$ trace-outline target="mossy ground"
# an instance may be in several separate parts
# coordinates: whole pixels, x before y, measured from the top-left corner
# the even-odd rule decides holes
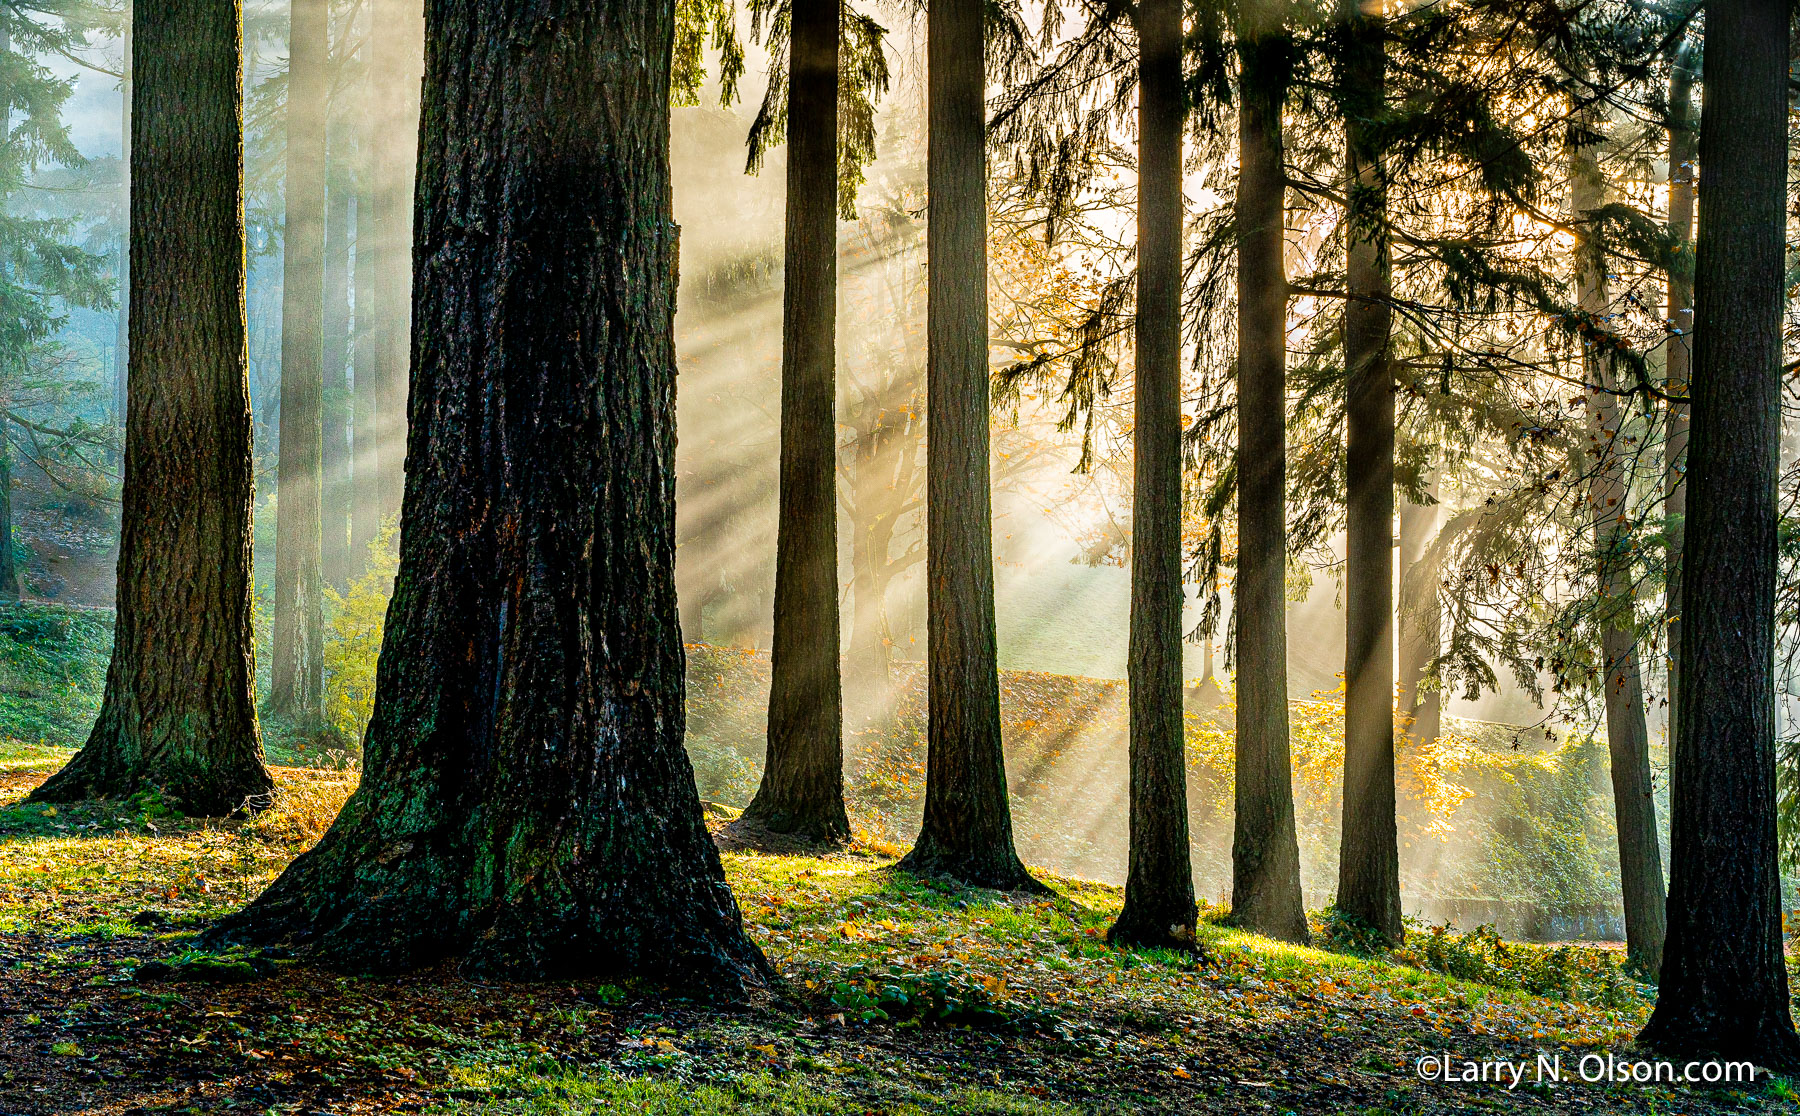
[[[54,762],[0,776],[0,1097],[3,1113],[291,1112],[658,1113],[947,1113],[1039,1115],[1109,1112],[1429,1113],[1520,1109],[1545,1112],[1792,1111],[1794,1092],[1784,1081],[1708,1093],[1567,1083],[1556,1089],[1442,1086],[1417,1079],[1416,1059],[1443,1051],[1473,1059],[1628,1050],[1648,1003],[1630,981],[1572,979],[1563,998],[1545,998],[1394,962],[1275,943],[1204,923],[1204,957],[1109,948],[1102,938],[1120,900],[1114,887],[1056,879],[1057,896],[1043,901],[943,886],[892,871],[892,849],[862,848],[831,857],[724,855],[748,925],[786,981],[778,993],[750,1005],[708,1005],[667,997],[651,986],[474,984],[450,966],[388,980],[336,975],[281,956],[205,958],[192,951],[195,929],[254,895],[326,825],[355,776],[311,769],[281,769],[278,807],[250,822],[200,823],[168,816],[153,800],[49,810],[15,805]],[[141,980],[141,966],[173,961],[182,980]],[[1612,963],[1583,953],[1577,974]]]

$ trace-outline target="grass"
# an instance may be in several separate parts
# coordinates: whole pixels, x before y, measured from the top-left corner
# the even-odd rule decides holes
[[[1779,1081],[1715,1094],[1580,1084],[1526,1097],[1491,1086],[1431,1086],[1412,1074],[1422,1052],[1492,1057],[1627,1049],[1649,1006],[1641,994],[1592,1003],[1579,983],[1557,998],[1378,958],[1279,943],[1202,921],[1203,956],[1110,948],[1103,936],[1121,901],[1115,887],[1059,878],[1048,900],[953,887],[894,871],[890,849],[864,848],[824,857],[724,853],[723,862],[751,933],[785,978],[777,994],[745,1005],[707,1005],[671,998],[650,986],[475,984],[449,966],[393,980],[339,976],[275,955],[210,957],[193,952],[194,930],[252,897],[319,834],[353,785],[354,773],[280,768],[276,808],[250,821],[204,823],[168,817],[147,801],[55,809],[13,806],[31,780],[12,775],[0,797],[0,1047],[14,1053],[0,1069],[0,1111],[414,1111],[562,1116],[611,1112],[848,1116],[862,1113],[1051,1116],[1124,1111],[1446,1113],[1501,1105],[1545,1112],[1790,1111],[1791,1084]],[[142,964],[172,961],[189,980],[138,980]]]

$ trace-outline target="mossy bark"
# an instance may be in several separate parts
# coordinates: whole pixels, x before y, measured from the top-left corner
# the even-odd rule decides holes
[[[1124,907],[1108,934],[1111,940],[1151,946],[1193,947],[1197,917],[1189,844],[1182,688],[1181,400],[1182,123],[1180,0],[1142,0],[1139,7],[1140,62],[1138,252],[1131,621],[1129,635],[1130,765],[1130,838]]]
[[[458,955],[477,969],[523,977],[625,976],[731,993],[769,979],[768,964],[747,937],[705,825],[684,747],[684,660],[674,584],[674,310],[677,231],[671,220],[668,156],[673,3],[547,1],[525,9],[478,0],[445,0],[431,8],[419,196],[412,425],[398,574],[380,663],[362,784],[326,836],[244,911],[215,929],[211,940],[294,940],[341,968],[391,972]]]
[[[254,705],[250,586],[253,467],[243,308],[245,278],[241,205],[241,11],[237,0],[170,0],[135,9],[131,216],[130,361],[115,640],[99,718],[83,750],[31,796],[36,801],[63,801],[157,791],[188,813],[223,816],[269,793],[273,783],[264,765]]]

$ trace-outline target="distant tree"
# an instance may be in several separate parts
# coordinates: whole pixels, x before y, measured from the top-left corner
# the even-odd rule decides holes
[[[1656,1008],[1639,1039],[1652,1048],[1678,1054],[1715,1053],[1788,1072],[1800,1067],[1800,1042],[1792,1019],[1783,938],[1775,811],[1775,606],[1778,511],[1776,489],[1781,428],[1782,348],[1791,6],[1781,0],[1715,0],[1707,5],[1699,165],[1710,169],[1699,196],[1690,435],[1688,446],[1689,523],[1682,558],[1685,585],[1680,674],[1683,689],[1674,755],[1669,923]]]
[[[280,424],[277,493],[276,555],[271,613],[273,658],[269,707],[272,713],[309,722],[323,710],[323,651],[322,490],[327,137],[330,49],[328,0],[292,0],[286,99],[286,156]]]
[[[674,0],[546,0],[527,9],[493,0],[443,0],[430,7],[418,203],[412,423],[398,574],[387,618],[361,785],[327,835],[245,910],[216,928],[212,941],[305,938],[325,960],[354,969],[397,970],[463,954],[476,969],[524,977],[622,975],[729,992],[769,980],[769,966],[747,935],[704,822],[684,744],[684,665],[674,584],[675,252],[669,177],[669,112]]]
[[[1346,564],[1345,757],[1337,908],[1393,944],[1403,937],[1395,804],[1394,705],[1395,617],[1393,591],[1394,568],[1395,384],[1392,363],[1392,287],[1384,155],[1378,136],[1386,113],[1386,30],[1381,15],[1366,13],[1359,0],[1342,0],[1337,31],[1337,73],[1345,139],[1347,286],[1343,338],[1346,385]]]
[[[1286,377],[1288,284],[1284,261],[1286,180],[1282,118],[1292,78],[1295,47],[1284,0],[1253,0],[1240,6],[1237,42],[1240,61],[1239,120],[1240,168],[1236,208],[1238,271],[1238,441],[1237,454],[1238,560],[1234,605],[1237,655],[1236,772],[1232,918],[1237,925],[1277,938],[1304,942],[1309,936],[1302,901],[1289,743],[1286,628]]]
[[[789,9],[786,124],[788,139],[779,498],[771,687],[769,700],[766,761],[759,790],[743,814],[744,824],[829,842],[848,838],[849,827],[843,799],[842,698],[837,572],[836,423],[837,198],[840,0],[792,0]]]
[[[900,867],[1000,889],[1042,889],[1025,870],[1014,847],[1000,723],[995,618],[990,470],[986,221],[986,66],[983,0],[937,0],[928,11],[928,304],[927,437],[928,733],[924,816],[920,836]]]
[[[140,5],[135,15],[131,219],[130,373],[115,640],[99,718],[83,750],[32,795],[37,802],[158,791],[187,813],[223,816],[270,792],[254,706],[250,592],[252,460],[243,309],[241,10],[238,0],[172,0]]]
[[[1666,708],[1669,740],[1673,745],[1680,706],[1680,657],[1683,585],[1681,554],[1684,545],[1686,506],[1686,454],[1689,424],[1687,398],[1691,375],[1694,284],[1693,230],[1696,200],[1698,131],[1693,88],[1699,61],[1694,45],[1683,35],[1671,61],[1668,95],[1668,230],[1674,248],[1666,282],[1667,339],[1665,349],[1665,385],[1669,399],[1663,451],[1665,470],[1665,620],[1667,644]]]

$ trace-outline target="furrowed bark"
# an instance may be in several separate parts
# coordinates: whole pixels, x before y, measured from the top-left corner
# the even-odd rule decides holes
[[[1639,1041],[1671,1055],[1718,1054],[1789,1072],[1800,1067],[1800,1042],[1792,1021],[1783,944],[1775,810],[1775,613],[1787,165],[1789,5],[1779,0],[1716,0],[1708,5],[1699,164],[1729,170],[1709,177],[1699,197],[1690,437],[1688,446],[1689,526],[1682,551],[1686,580],[1680,674],[1684,688],[1674,756],[1669,924],[1656,1008]]]
[[[669,85],[674,0],[545,0],[526,9],[485,0],[441,0],[431,6],[419,199],[412,425],[400,564],[383,647],[362,783],[330,831],[250,906],[212,931],[210,942],[294,940],[331,965],[388,972],[460,955],[471,969],[520,977],[634,977],[712,992],[738,993],[772,975],[742,923],[703,819],[684,745],[684,664],[674,583],[675,243],[669,184]]]
[[[130,366],[114,644],[100,715],[84,748],[29,799],[55,802],[156,792],[190,814],[220,816],[265,799],[274,784],[265,768],[254,705],[251,618],[251,517],[253,466],[244,318],[244,232],[241,208],[241,10],[238,0],[169,0],[135,9],[131,216]]]

